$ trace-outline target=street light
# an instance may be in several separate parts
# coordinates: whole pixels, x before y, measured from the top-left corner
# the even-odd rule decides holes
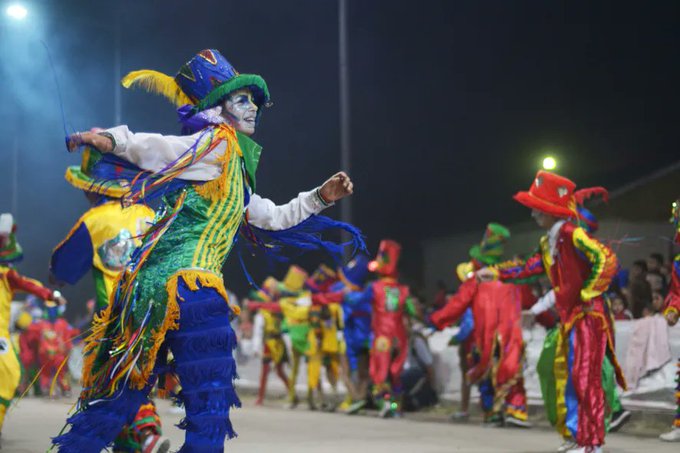
[[[551,156],[548,156],[544,158],[542,163],[543,169],[548,170],[554,170],[557,166],[557,162],[555,158]]]
[[[22,20],[26,17],[28,13],[27,9],[23,6],[19,4],[13,4],[8,6],[6,10],[6,14],[10,17],[15,20]]]

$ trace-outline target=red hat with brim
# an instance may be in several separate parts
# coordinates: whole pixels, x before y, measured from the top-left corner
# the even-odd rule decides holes
[[[544,171],[539,171],[530,188],[529,191],[518,192],[513,198],[520,203],[529,208],[557,217],[565,218],[576,217],[576,206],[574,195],[575,183],[566,178],[556,174]]]

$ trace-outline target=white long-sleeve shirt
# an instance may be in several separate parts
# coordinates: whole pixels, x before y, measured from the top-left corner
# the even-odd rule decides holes
[[[531,313],[535,315],[538,315],[546,311],[555,306],[556,301],[555,298],[555,294],[553,289],[551,289],[536,302],[530,309]]]
[[[202,132],[186,136],[163,135],[154,133],[132,133],[127,126],[123,125],[106,130],[115,140],[113,154],[147,171],[158,172],[176,160],[199,140],[209,140],[209,135]],[[283,205],[277,205],[272,201],[252,193],[247,209],[249,222],[257,227],[269,230],[283,230],[297,225],[312,215],[317,214],[330,205],[321,200],[318,189],[299,193],[297,197]],[[193,181],[210,181],[220,176],[222,172],[222,164],[219,159],[226,151],[226,143],[220,143],[210,153],[183,172],[182,179]]]

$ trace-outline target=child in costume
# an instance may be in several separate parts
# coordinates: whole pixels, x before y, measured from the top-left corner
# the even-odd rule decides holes
[[[292,369],[289,385],[289,396],[291,408],[297,407],[298,399],[295,387],[302,358],[306,359],[307,371],[307,402],[310,410],[317,410],[315,393],[322,393],[320,388],[321,354],[319,340],[321,332],[319,307],[312,307],[312,294],[306,285],[309,278],[307,272],[297,266],[292,265],[282,283],[282,292],[290,295],[280,299],[280,305],[285,321],[285,327],[291,341]]]
[[[379,416],[385,418],[400,416],[401,375],[408,352],[408,336],[404,321],[405,316],[417,317],[416,309],[408,287],[399,283],[397,266],[401,250],[400,244],[391,240],[381,241],[377,258],[369,263],[369,270],[379,275],[378,280],[368,284],[364,291],[349,295],[346,302],[350,307],[370,302],[372,311],[372,344],[370,352],[369,372],[373,386],[374,397],[380,408]],[[349,413],[356,413],[366,405],[366,399],[352,405]]]
[[[164,368],[165,347],[172,352],[175,362],[169,365],[179,378],[182,390],[178,397],[186,408],[186,417],[180,425],[187,432],[181,452],[223,452],[225,438],[235,436],[229,417],[230,408],[240,405],[234,386],[237,366],[232,355],[236,339],[230,320],[234,308],[228,303],[221,271],[242,222],[250,239],[261,245],[257,238],[270,232],[271,243],[323,249],[326,244],[315,233],[339,226],[358,233],[349,226],[314,215],[352,192],[352,183],[344,173],[337,173],[318,188],[304,193],[281,207],[255,194],[255,173],[262,148],[248,137],[254,133],[262,107],[269,104],[269,90],[259,75],[239,74],[217,50],[203,50],[181,68],[174,79],[154,71],[137,71],[124,78],[124,85],[140,84],[170,97],[179,104],[184,124],[199,132],[184,137],[130,132],[124,125],[99,133],[76,134],[69,139],[70,149],[86,143],[107,154],[94,173],[99,178],[119,179],[121,174],[130,176],[133,191],[122,200],[129,204],[147,196],[164,195],[156,221],[143,238],[120,279],[113,300],[98,319],[84,350],[84,387],[77,412],[68,419],[69,431],[53,439],[61,452],[99,452],[109,444],[123,425],[130,422],[155,381],[155,371]],[[281,247],[266,248],[277,252]]]
[[[520,427],[529,427],[526,397],[523,381],[524,343],[522,337],[520,288],[515,285],[492,282],[477,283],[473,270],[500,262],[503,252],[503,245],[511,233],[501,224],[491,223],[486,228],[482,242],[470,249],[471,262],[457,266],[459,279],[463,282],[456,294],[448,297],[446,306],[430,315],[430,323],[440,330],[460,320],[468,308],[472,308],[472,317],[474,321],[466,379],[469,383],[478,385],[481,396],[480,400],[486,424],[507,424]]]
[[[342,411],[347,411],[353,402],[364,399],[367,394],[370,381],[368,370],[368,352],[370,348],[371,325],[370,320],[370,301],[356,306],[351,306],[344,303],[348,293],[361,291],[368,276],[368,266],[369,258],[361,253],[344,266],[339,267],[336,274],[338,278],[324,291],[318,291],[313,294],[313,304],[328,305],[336,313],[342,312],[342,319],[337,317],[335,323],[331,324],[327,337],[332,343],[332,328],[341,326],[335,335],[338,339],[338,350],[339,376],[348,391],[345,401],[341,405]]]
[[[625,389],[625,381],[615,356],[613,334],[606,310],[606,302],[602,294],[606,291],[617,268],[617,259],[612,251],[568,219],[578,218],[577,199],[582,197],[585,192],[575,193],[575,184],[568,179],[550,172],[539,171],[529,190],[515,195],[517,201],[532,209],[532,217],[548,234],[541,239],[539,252],[524,261],[477,270],[477,276],[482,282],[498,278],[503,281],[516,281],[544,274],[548,274],[554,290],[556,306],[561,322],[555,361],[556,378],[565,384],[559,387],[557,417],[558,432],[563,436],[572,435],[577,444],[574,448],[564,445],[570,453],[600,452],[605,438],[605,412],[607,408],[602,381],[602,367],[606,355],[610,356],[619,384]]]
[[[42,395],[55,396],[51,391],[51,384],[54,380],[63,396],[70,396],[71,388],[71,378],[67,367],[62,367],[70,353],[73,346],[72,339],[79,335],[79,330],[72,327],[63,317],[63,305],[46,304],[42,319],[31,324],[27,330],[28,343],[27,347],[36,354],[37,364],[40,370],[39,385]]]
[[[344,334],[348,372],[351,382],[347,385],[351,399],[343,403],[343,409],[348,410],[353,401],[361,401],[367,397],[370,384],[369,365],[369,354],[371,343],[371,301],[359,301],[354,304],[345,303],[350,293],[359,293],[363,290],[369,275],[368,267],[369,259],[366,255],[360,254],[338,270],[339,281],[331,288],[331,292],[339,291],[343,294],[342,307],[344,318]]]
[[[66,301],[59,292],[48,289],[38,282],[20,275],[12,266],[23,258],[23,252],[16,239],[15,232],[15,226],[12,214],[0,214],[0,433],[1,433],[5,415],[10,404],[15,395],[21,379],[21,366],[12,342],[10,338],[10,322],[11,304],[15,292],[19,291],[32,294],[54,305],[64,305]]]
[[[349,383],[345,355],[346,348],[344,338],[344,319],[341,301],[329,301],[329,303],[320,303],[319,298],[328,293],[331,287],[338,281],[336,272],[322,263],[306,281],[305,286],[310,290],[313,304],[310,313],[310,322],[312,326],[320,363],[314,362],[315,365],[325,368],[327,378],[332,390],[331,400],[326,400],[321,391],[322,401],[322,409],[326,411],[334,411],[338,405],[338,381],[341,377],[346,385]],[[319,380],[317,388],[322,389],[321,384]],[[320,369],[316,374],[320,377]]]
[[[250,310],[257,310],[263,322],[262,331],[262,349],[261,356],[262,362],[260,380],[256,405],[263,405],[268,377],[272,363],[277,374],[287,390],[289,386],[289,380],[283,367],[288,361],[287,347],[284,340],[282,327],[283,317],[277,306],[271,306],[273,300],[278,299],[278,282],[272,277],[268,277],[264,282],[261,290],[253,291],[245,306]]]
[[[90,209],[81,216],[65,238],[53,251],[50,263],[50,272],[53,280],[73,285],[90,272],[94,278],[96,291],[95,312],[103,311],[108,305],[118,277],[130,259],[135,248],[141,245],[141,238],[152,223],[156,213],[150,208],[142,204],[134,204],[124,208],[119,199],[129,190],[126,181],[118,181],[99,186],[91,175],[92,170],[103,156],[95,149],[88,147],[82,151],[81,166],[68,166],[64,178],[76,188],[83,190],[91,205]],[[146,453],[167,451],[170,447],[170,441],[162,436],[161,424],[155,406],[150,399],[141,404],[135,418],[117,437],[113,447],[115,452]]]
[[[551,290],[529,307],[529,312],[535,321],[543,325],[547,331],[542,350],[537,363],[537,370],[543,399],[548,419],[553,426],[557,426],[557,408],[558,404],[557,395],[556,364],[558,376],[560,363],[555,361],[555,357],[560,331],[556,323],[552,323],[552,315],[555,305],[555,297],[554,290]],[[614,368],[609,358],[605,356],[602,368],[602,384],[609,409],[605,415],[605,427],[608,433],[617,431],[630,419],[631,413],[623,407],[617,392]],[[578,206],[578,225],[590,234],[596,233],[599,227],[599,223],[594,215],[583,206]],[[575,443],[569,432],[564,434],[564,442],[563,449],[567,449]],[[614,331],[614,324],[612,320],[610,327]]]
[[[680,254],[675,256],[672,266],[672,277],[670,289],[665,302],[666,306],[664,311],[664,315],[669,326],[673,326],[677,323],[680,312]],[[676,391],[675,395],[677,404],[677,408],[672,430],[659,436],[662,441],[674,442],[680,441],[680,358],[677,363],[676,386]],[[674,240],[676,244],[680,244],[680,198],[672,204],[672,221],[676,230]]]

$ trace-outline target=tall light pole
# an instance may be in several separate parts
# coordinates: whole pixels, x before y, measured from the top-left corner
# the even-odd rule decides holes
[[[121,51],[120,10],[114,2],[114,19],[113,23],[114,31],[114,90],[114,125],[120,125],[122,122],[122,110],[121,77]]]
[[[19,195],[19,138],[16,134],[13,142],[12,153],[11,176],[12,183],[11,196],[11,211],[15,218],[18,217]],[[28,11],[22,4],[10,4],[6,9],[6,15],[15,21],[22,21],[28,16]]]
[[[348,49],[347,14],[347,0],[338,0],[339,40],[339,90],[340,112],[340,140],[341,162],[341,169],[350,175],[351,169],[350,102],[349,91],[349,72]],[[341,204],[341,221],[348,223],[352,223],[352,209],[351,196],[343,200]],[[349,233],[343,231],[343,241],[349,241]]]

